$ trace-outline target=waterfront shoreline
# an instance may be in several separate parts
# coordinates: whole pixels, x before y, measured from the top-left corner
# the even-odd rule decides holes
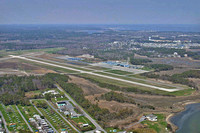
[[[186,106],[192,104],[199,103],[199,101],[192,101],[190,102],[183,103],[179,106],[182,106],[184,108],[182,109],[181,110],[176,112],[177,113],[172,113],[170,114],[166,117],[166,121],[169,125],[170,123],[170,125],[172,128],[172,132],[175,132],[180,128],[177,126],[172,122],[171,121],[170,119],[179,113],[185,111],[186,110]]]

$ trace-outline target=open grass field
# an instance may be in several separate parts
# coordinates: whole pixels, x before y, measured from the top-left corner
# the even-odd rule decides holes
[[[110,71],[105,71],[107,72],[121,75],[133,74],[133,73],[125,71],[117,70],[108,70]]]
[[[95,126],[89,121],[90,120],[85,117],[85,116],[81,116],[77,118],[71,118],[70,120],[71,122],[76,124],[78,128],[82,131],[87,131],[96,129],[95,128]],[[87,127],[82,127],[82,124],[89,124],[89,126]]]
[[[147,82],[143,80],[138,79],[134,79],[130,77],[120,76],[107,73],[101,72],[94,72],[96,73],[108,76],[110,76],[123,79],[136,82],[146,84],[155,86],[160,87],[166,88],[169,89],[173,89],[176,87],[167,86],[169,85],[158,84]]]
[[[106,68],[97,66],[87,66],[87,68],[90,68],[96,70],[112,70],[110,68]]]
[[[139,74],[134,74],[132,75],[127,75],[128,77],[132,77],[142,79],[147,79],[147,77],[142,76]]]
[[[17,131],[22,130],[29,131],[28,127],[19,113],[16,108],[15,105],[6,106],[2,104],[0,104],[0,110],[2,113],[6,121],[7,125],[9,131]]]

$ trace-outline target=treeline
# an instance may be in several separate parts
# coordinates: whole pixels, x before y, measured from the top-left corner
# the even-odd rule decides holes
[[[200,49],[200,46],[191,46],[190,49]]]
[[[60,80],[68,82],[68,77],[64,75],[57,74],[53,74],[53,73],[51,74],[47,74],[43,76],[24,76],[20,77],[16,76],[8,76],[0,77],[0,101],[2,101],[5,105],[20,104],[29,104],[28,99],[26,99],[25,94],[27,92],[31,91],[42,90],[48,88],[54,88],[55,81]]]
[[[148,65],[144,65],[149,68],[154,69],[154,71],[158,72],[161,71],[173,70],[175,68],[173,66],[166,64],[146,64]]]
[[[158,79],[166,80],[170,81],[174,83],[177,83],[189,86],[190,87],[192,87],[196,89],[199,89],[197,85],[192,81],[188,80],[188,78],[200,78],[200,70],[189,70],[191,71],[187,71],[180,74],[175,74],[171,76],[169,75],[161,75],[155,74],[151,72],[150,73],[146,73],[140,74],[149,78],[153,78]]]
[[[158,57],[158,55],[163,56],[163,55],[165,56],[174,54],[175,52],[182,57],[184,57],[186,53],[188,56],[189,57],[190,57],[194,59],[200,59],[200,54],[199,52],[195,52],[187,51],[184,49],[167,48],[149,47],[142,47],[140,50],[136,51],[134,51],[134,53],[138,53],[137,54],[149,57]]]
[[[152,60],[148,59],[137,59],[133,57],[130,58],[130,63],[134,65],[144,65],[146,63],[152,62]]]
[[[47,109],[48,107],[48,105],[44,102],[37,102],[36,105],[38,108],[42,108]]]
[[[123,109],[116,113],[110,113],[108,109],[102,108],[99,107],[98,104],[91,104],[91,102],[85,98],[83,94],[83,90],[76,85],[72,83],[62,82],[64,81],[58,81],[57,83],[74,99],[75,99],[77,103],[78,103],[92,116],[103,126],[106,126],[105,123],[111,120],[116,119],[123,119],[133,114],[133,110],[129,109]]]
[[[156,55],[157,53],[165,55],[171,54],[175,54],[173,53],[176,52],[181,56],[184,57],[184,54],[186,54],[186,50],[184,49],[167,48],[150,47],[142,47],[140,50],[136,51],[135,52],[140,55],[144,55],[149,57],[153,57],[155,53]]]
[[[191,70],[189,71],[184,72],[181,74],[178,75],[181,76],[185,78],[200,78],[200,70]]]
[[[101,99],[104,99],[108,101],[116,101],[122,103],[127,103],[136,104],[134,100],[133,99],[128,97],[129,96],[125,96],[125,95],[121,93],[117,93],[113,91],[106,93],[101,95]]]

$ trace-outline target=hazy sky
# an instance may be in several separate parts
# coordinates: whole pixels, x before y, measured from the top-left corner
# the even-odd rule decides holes
[[[0,24],[200,24],[200,0],[0,0]]]

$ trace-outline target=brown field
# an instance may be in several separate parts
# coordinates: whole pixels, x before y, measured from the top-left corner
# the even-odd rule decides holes
[[[199,89],[200,87],[200,79],[194,78],[187,78],[192,81],[196,84]]]
[[[150,58],[145,56],[141,56],[136,54],[135,57],[138,58],[142,58],[149,59],[153,61],[153,64],[165,64],[172,65],[174,68],[174,70],[164,71],[158,72],[157,74],[163,75],[165,74],[170,75],[178,73],[182,73],[182,72],[190,70],[199,68],[200,66],[200,61],[198,60],[194,60],[188,57],[180,58],[171,58],[173,57],[169,58]]]
[[[170,75],[183,73],[183,72],[191,70],[191,68],[175,68],[172,70],[165,71],[155,72],[155,74],[164,75]]]
[[[6,68],[2,68],[4,69],[0,69],[0,76],[7,75],[18,75],[23,76],[27,75],[27,73],[23,71]]]
[[[153,59],[153,63],[160,64],[168,64],[178,68],[184,68],[191,69],[198,68],[200,65],[200,61],[195,61],[185,57],[186,58],[151,58],[152,61]]]
[[[35,93],[37,92],[26,92],[25,95],[27,98],[34,98],[35,95],[39,95],[41,93],[39,92]]]
[[[22,73],[23,74],[24,72],[24,75],[35,74],[42,74],[51,73],[55,73],[54,71],[43,68],[36,66],[35,66],[31,64],[25,63],[22,61],[15,59],[11,59],[9,60],[0,62],[0,69],[3,71],[7,69],[9,69],[15,71],[17,70],[19,72],[15,74],[19,75],[17,74],[20,73],[18,74]]]
[[[81,78],[74,76],[70,76],[70,78],[71,80],[69,81],[76,84],[83,89],[84,93],[84,95],[88,96],[91,95],[99,94],[103,94],[110,91],[109,89],[99,87],[99,86],[89,81],[82,78]]]
[[[106,101],[99,98],[101,95],[105,93],[111,91],[108,89],[99,87],[99,86],[85,79],[78,77],[74,76],[70,76],[71,80],[69,81],[76,84],[82,88],[84,92],[85,98],[92,102],[94,104],[98,103],[98,105],[102,108],[106,108],[111,112],[118,112],[122,109],[129,108],[129,109],[133,109],[134,113],[130,116],[122,120],[110,120],[107,124],[112,127],[117,126],[121,128],[125,128],[127,127],[139,119],[143,114],[148,113],[146,114],[154,113],[158,113],[165,114],[166,116],[173,112],[176,112],[181,110],[184,108],[183,104],[190,101],[200,101],[200,95],[199,91],[197,91],[191,95],[189,96],[178,96],[174,97],[164,96],[151,95],[141,94],[128,93],[124,92],[119,92],[130,97],[138,104],[143,105],[151,105],[155,107],[155,110],[150,109],[146,108],[141,108],[138,106],[134,104],[125,103],[121,103],[114,101]],[[137,126],[135,127],[133,128],[137,128]],[[198,82],[199,80],[195,81]]]

